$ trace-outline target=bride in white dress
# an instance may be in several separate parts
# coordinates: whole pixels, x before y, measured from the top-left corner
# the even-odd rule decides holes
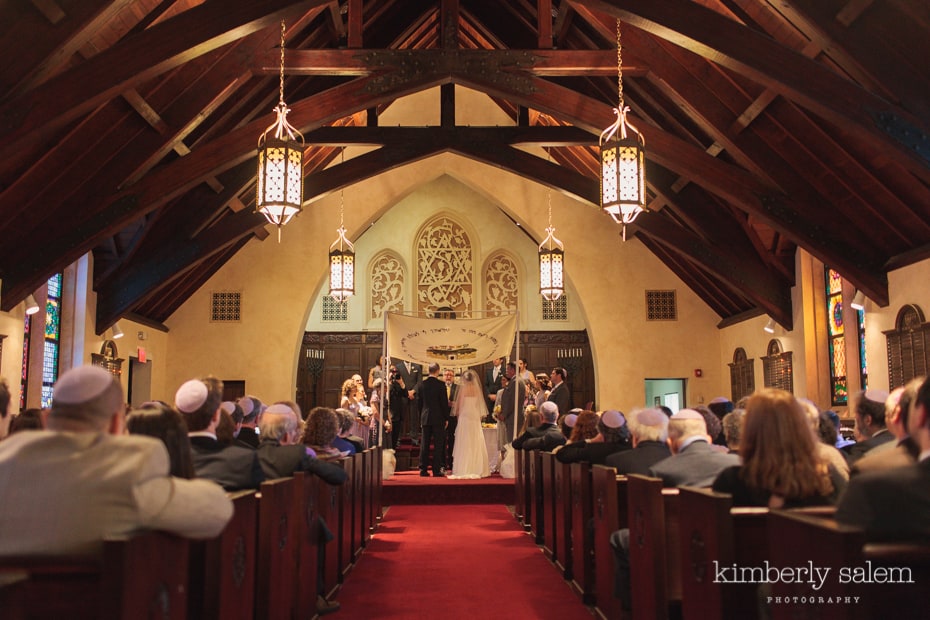
[[[458,419],[453,452],[453,465],[451,479],[476,479],[490,476],[489,460],[481,422],[488,415],[483,389],[476,373],[470,369],[463,372],[457,392],[455,407]]]

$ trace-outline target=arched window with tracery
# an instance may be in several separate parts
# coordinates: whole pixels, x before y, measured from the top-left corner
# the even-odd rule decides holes
[[[496,252],[486,263],[484,282],[485,308],[489,316],[498,316],[503,313],[518,310],[518,277],[517,266],[513,258],[505,252]]]
[[[777,339],[772,339],[767,346],[767,355],[763,357],[764,386],[781,389],[793,393],[793,366],[792,353],[783,351],[781,344]]]
[[[892,388],[903,385],[915,377],[927,375],[930,368],[930,325],[925,321],[923,312],[917,305],[909,304],[902,307],[898,312],[893,330],[885,331],[888,358],[889,384]]]
[[[392,252],[384,252],[375,257],[370,266],[369,275],[370,306],[371,310],[370,319],[381,319],[384,312],[398,312],[404,310],[404,289],[406,282],[406,270],[401,259]]]
[[[466,318],[472,315],[474,301],[472,248],[470,238],[462,225],[449,216],[441,215],[424,224],[416,239],[416,311],[432,314],[441,308],[447,308],[455,311],[457,316]]]
[[[754,390],[755,381],[754,378],[754,359],[748,359],[746,352],[743,348],[737,348],[734,352],[732,363],[729,364],[730,369],[731,389],[731,398],[732,402],[736,402],[740,399],[751,394]]]

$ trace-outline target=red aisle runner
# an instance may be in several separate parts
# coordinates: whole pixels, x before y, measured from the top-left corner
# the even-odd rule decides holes
[[[393,505],[337,596],[343,607],[333,618],[422,618],[450,620],[497,617],[509,620],[535,619],[588,620],[593,616],[503,505]]]

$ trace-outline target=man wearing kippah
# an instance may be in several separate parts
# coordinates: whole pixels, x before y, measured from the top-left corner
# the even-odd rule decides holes
[[[195,471],[198,477],[215,481],[228,491],[258,488],[265,478],[255,450],[235,444],[224,446],[217,440],[216,429],[220,421],[223,388],[221,380],[209,376],[202,379],[193,379],[182,384],[176,393],[175,404],[187,423]]]
[[[597,428],[599,433],[594,438],[567,444],[556,453],[556,458],[561,462],[567,463],[580,462],[604,465],[607,457],[613,454],[630,449],[629,432],[624,414],[616,410],[608,410],[599,414]]]
[[[559,412],[558,408],[554,403],[546,401],[542,405],[540,411],[542,418],[542,422],[539,426],[528,429],[511,443],[515,450],[537,450],[551,452],[554,448],[564,445],[567,439],[556,423]]]
[[[724,453],[711,448],[706,421],[699,411],[685,408],[680,410],[670,417],[668,427],[668,443],[673,455],[658,462],[650,468],[649,475],[662,479],[665,487],[687,486],[710,487],[720,472],[727,467],[741,464],[738,455]]]
[[[116,378],[99,367],[83,366],[64,372],[55,386],[46,429],[16,434],[0,443],[0,533],[0,555],[51,554],[81,554],[99,551],[105,538],[126,535],[141,529],[158,529],[197,539],[217,536],[232,516],[233,507],[222,488],[211,481],[178,479],[169,476],[169,455],[162,441],[142,435],[124,435],[124,394]]]
[[[605,461],[605,465],[616,468],[618,474],[633,474],[648,475],[650,466],[670,456],[671,452],[666,442],[668,435],[668,418],[659,408],[648,408],[633,411],[628,420],[628,426],[632,435],[632,450],[617,452],[608,456]]]

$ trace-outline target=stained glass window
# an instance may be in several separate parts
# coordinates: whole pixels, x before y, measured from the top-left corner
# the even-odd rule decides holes
[[[864,310],[857,310],[857,324],[858,344],[860,369],[861,389],[867,389],[868,385],[868,373],[866,357],[865,332],[865,314]]]
[[[848,400],[847,362],[846,357],[845,333],[843,317],[842,279],[839,273],[827,267],[825,271],[827,316],[830,360],[831,388],[831,399],[832,405],[846,405]]]
[[[45,339],[43,350],[43,366],[41,407],[51,407],[52,389],[58,377],[59,342],[60,330],[61,274],[57,274],[48,280],[48,292],[46,304]]]
[[[26,400],[28,381],[29,360],[31,324],[32,315],[26,314],[24,321],[24,330],[23,353],[21,379],[20,402],[20,412],[26,408]]]

